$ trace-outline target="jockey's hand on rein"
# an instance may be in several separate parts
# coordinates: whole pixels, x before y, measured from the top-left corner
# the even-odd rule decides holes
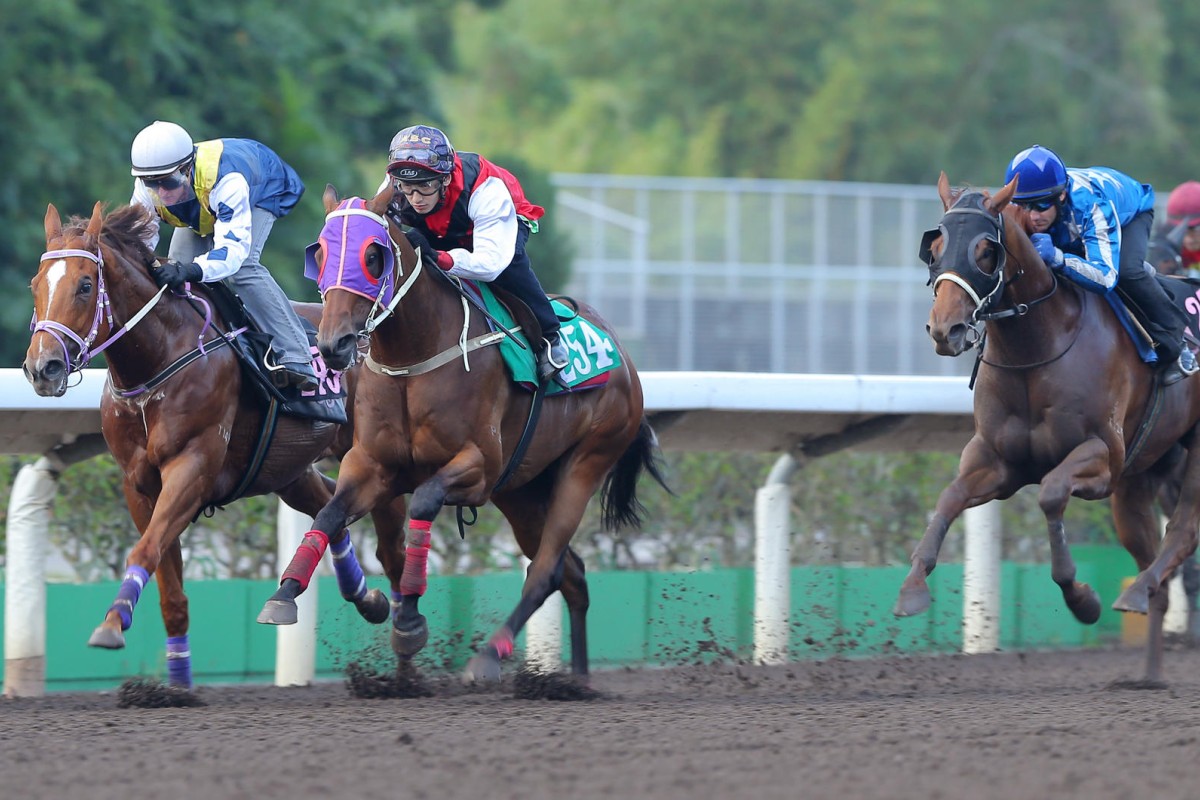
[[[1033,244],[1039,255],[1046,264],[1053,268],[1061,268],[1064,264],[1064,256],[1062,250],[1055,247],[1049,234],[1043,233],[1035,233],[1030,237]]]
[[[421,231],[414,228],[405,232],[406,237],[413,248],[419,250],[424,261],[445,271],[449,270],[453,265],[453,259],[447,252],[435,250],[428,241]]]
[[[203,272],[199,265],[193,262],[186,265],[174,260],[169,260],[157,269],[151,269],[151,275],[159,287],[168,286],[173,291],[181,291],[186,283],[190,281],[200,281],[203,277]]]

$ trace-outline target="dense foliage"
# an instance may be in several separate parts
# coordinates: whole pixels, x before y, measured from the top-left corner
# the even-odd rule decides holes
[[[1056,149],[1072,164],[1111,164],[1166,189],[1200,174],[1200,151],[1190,145],[1200,121],[1200,53],[1192,45],[1200,31],[1200,4],[1117,0],[994,3],[987,0],[698,0],[683,4],[659,0],[565,3],[554,0],[412,0],[403,4],[379,2],[217,0],[196,4],[125,0],[96,4],[74,0],[0,1],[6,44],[0,51],[0,213],[0,292],[19,300],[0,306],[0,365],[18,365],[27,342],[28,282],[43,244],[41,220],[48,202],[67,214],[86,214],[96,199],[119,205],[129,197],[128,146],[136,131],[157,117],[179,121],[197,137],[246,136],[263,140],[295,166],[310,188],[296,211],[276,227],[265,260],[292,297],[315,297],[300,277],[300,251],[321,226],[320,190],[331,181],[346,195],[374,190],[391,133],[418,120],[443,125],[460,148],[482,152],[520,174],[533,201],[551,207],[550,171],[933,183],[942,168],[957,182],[994,185],[1012,153],[1036,141]],[[957,459],[951,455],[890,457],[842,454],[810,463],[795,480],[795,560],[903,561]],[[677,498],[647,487],[648,525],[643,533],[609,537],[591,510],[575,542],[593,566],[691,566],[748,563],[754,494],[774,456],[668,456]],[[57,508],[54,541],[84,578],[117,574],[133,534],[111,459],[102,458],[68,469]],[[187,535],[190,574],[274,575],[274,501],[254,498],[200,523]],[[473,571],[512,562],[512,547],[497,513],[485,511],[464,542],[458,539],[450,512],[438,520],[437,548],[443,571]],[[1044,556],[1044,521],[1024,492],[1004,507],[1007,557]],[[555,234],[553,212],[529,247],[538,272],[552,290],[566,283],[570,245]],[[1106,503],[1072,503],[1067,527],[1075,540],[1111,540]],[[0,496],[6,497],[17,459],[0,459]],[[945,553],[952,558],[961,537],[950,536]]]

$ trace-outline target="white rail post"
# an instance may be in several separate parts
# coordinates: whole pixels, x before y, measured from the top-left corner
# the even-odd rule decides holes
[[[966,528],[964,555],[963,601],[963,652],[969,654],[993,652],[999,649],[1000,597],[1000,573],[1001,569],[1000,538],[1001,530],[999,501],[992,501],[966,510],[963,515]]]
[[[23,465],[14,481],[10,496],[7,532],[7,556],[5,574],[4,697],[42,697],[45,693],[46,661],[46,597],[45,568],[46,536],[58,482],[58,473],[47,458],[42,457],[36,463]]]
[[[275,686],[306,686],[311,684],[315,677],[318,592],[316,573],[314,579],[306,591],[296,598],[298,619],[296,625],[282,625],[277,627],[277,643],[275,677]],[[279,500],[277,535],[278,565],[286,565],[290,561],[306,532],[312,528],[312,518],[292,509]]]
[[[755,506],[755,582],[753,658],[757,664],[782,664],[788,661],[790,644],[790,491],[788,481],[799,465],[791,455],[783,454],[772,468],[765,485],[756,491]]]
[[[562,627],[563,601],[561,593],[557,591],[549,596],[540,608],[531,615],[525,628],[526,662],[535,669],[544,673],[552,673],[560,671],[562,667],[562,646],[563,638]],[[530,563],[528,559],[521,557],[520,562],[526,572]]]

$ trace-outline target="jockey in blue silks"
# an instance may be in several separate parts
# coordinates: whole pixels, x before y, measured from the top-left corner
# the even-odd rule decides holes
[[[1005,184],[1018,177],[1013,202],[1029,211],[1032,242],[1047,265],[1089,291],[1104,294],[1118,287],[1137,309],[1154,344],[1163,384],[1170,384],[1197,372],[1197,362],[1183,336],[1188,317],[1175,305],[1154,274],[1146,269],[1145,262],[1153,220],[1154,188],[1109,167],[1067,168],[1054,152],[1037,144],[1018,153],[1006,169]]]

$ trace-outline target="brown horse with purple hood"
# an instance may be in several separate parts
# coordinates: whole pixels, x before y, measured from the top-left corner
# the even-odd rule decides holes
[[[361,516],[401,495],[410,495],[408,535],[380,541],[379,553],[393,593],[392,648],[404,664],[426,644],[429,629],[417,606],[426,589],[432,521],[444,506],[475,507],[490,501],[506,516],[522,552],[531,559],[520,602],[467,666],[471,679],[498,678],[501,661],[513,653],[514,637],[553,591],[561,590],[569,612],[573,672],[587,674],[585,617],[589,603],[582,559],[568,547],[591,497],[602,488],[602,517],[610,529],[638,523],[642,508],[636,496],[638,476],[646,470],[661,484],[655,436],[644,415],[642,390],[635,368],[606,322],[593,309],[580,305],[577,316],[563,323],[562,334],[572,342],[573,358],[564,375],[582,378],[579,391],[526,390],[514,383],[499,346],[510,334],[465,287],[420,257],[386,213],[393,191],[390,185],[374,198],[340,200],[331,185],[324,194],[327,222],[310,255],[324,302],[317,347],[335,369],[364,361],[354,403],[355,431],[353,445],[343,462],[333,498],[321,512],[258,621],[283,625],[296,621],[295,597],[304,589],[328,537]],[[513,308],[530,341],[536,340],[536,323]]]

